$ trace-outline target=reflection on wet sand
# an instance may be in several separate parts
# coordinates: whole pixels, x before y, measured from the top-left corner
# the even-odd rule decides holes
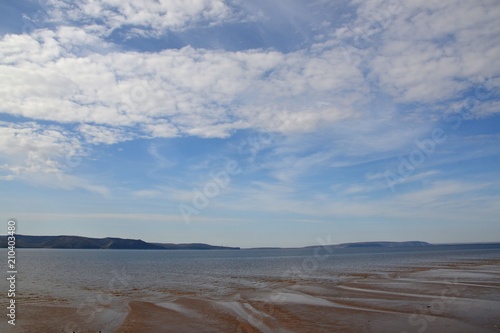
[[[74,307],[55,300],[41,300],[35,295],[23,299],[19,312],[19,332],[144,332],[229,332],[233,333],[268,332],[465,332],[500,332],[500,262],[496,261],[470,263],[402,269],[392,272],[346,275],[336,282],[313,279],[262,280],[256,282],[253,288],[247,284],[239,285],[236,281],[220,295],[207,294],[202,291],[188,291],[166,290],[164,300],[143,299],[140,291],[136,296],[132,293],[107,306],[100,305],[91,312],[85,308]]]

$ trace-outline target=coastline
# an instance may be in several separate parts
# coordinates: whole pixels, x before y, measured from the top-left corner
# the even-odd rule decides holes
[[[445,331],[462,332],[500,332],[500,260],[489,259],[423,267],[402,267],[392,272],[345,273],[337,283],[313,279],[297,279],[289,278],[263,279],[258,286],[252,287],[236,285],[219,297],[208,297],[197,291],[191,293],[171,291],[167,301],[156,302],[139,297],[122,299],[107,306],[100,305],[93,313],[65,302],[29,299],[20,299],[17,324],[13,332],[113,332],[117,333],[132,332],[249,332],[441,332]]]

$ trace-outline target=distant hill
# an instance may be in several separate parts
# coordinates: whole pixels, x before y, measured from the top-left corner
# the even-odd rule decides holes
[[[426,242],[418,241],[393,242],[389,242],[385,241],[386,242],[368,242],[346,243],[340,244],[337,246],[343,248],[364,247],[414,247],[431,246],[431,244]]]
[[[381,241],[376,242],[363,242],[345,243],[333,245],[325,245],[333,248],[374,248],[372,247],[381,248],[386,248],[391,247],[389,248],[400,247],[415,247],[432,246],[432,244],[426,242],[420,241],[413,241],[397,242]],[[309,246],[306,248],[313,248],[319,246]]]
[[[38,236],[16,235],[16,248],[42,248],[65,249],[130,249],[153,250],[208,250],[231,249],[241,249],[237,247],[216,246],[200,243],[175,244],[171,243],[149,243],[139,239],[105,238],[92,238],[77,236]],[[433,246],[427,242],[417,241],[395,242],[379,241],[381,242],[362,242],[325,245],[331,248],[392,248]],[[0,236],[0,248],[7,248],[7,236]],[[303,247],[305,248],[314,248],[319,247],[318,245]],[[274,249],[272,248],[253,248],[256,249]]]
[[[179,250],[183,249],[196,250],[232,249],[240,249],[231,247],[215,246],[199,243],[189,244],[170,244],[148,243],[138,239],[106,238],[92,238],[76,236],[38,236],[16,235],[16,248],[41,248],[64,249],[130,249],[153,250]],[[7,236],[0,236],[0,248],[7,248]]]

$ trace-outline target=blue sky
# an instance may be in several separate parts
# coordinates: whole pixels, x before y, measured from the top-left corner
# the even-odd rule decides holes
[[[0,220],[18,219],[18,233],[48,235],[67,234],[100,237],[138,238],[153,242],[201,242],[245,247],[314,245],[327,238],[331,243],[378,240],[421,240],[435,243],[500,241],[500,65],[500,3],[496,1],[321,1],[265,1],[213,0],[171,1],[11,0],[0,5]]]

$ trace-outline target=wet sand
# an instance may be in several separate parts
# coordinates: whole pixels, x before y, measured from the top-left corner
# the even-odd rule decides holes
[[[221,296],[208,296],[198,291],[171,293],[163,301],[154,303],[150,300],[123,298],[106,306],[78,307],[69,304],[45,303],[31,303],[27,300],[19,302],[17,324],[15,328],[0,325],[1,332],[113,332],[117,333],[134,332],[226,332],[237,333],[266,332],[429,332],[500,332],[500,261],[484,261],[426,267],[400,268],[394,271],[358,273],[352,274],[345,272],[341,277],[334,280],[289,277],[263,280],[254,287],[237,283]]]

